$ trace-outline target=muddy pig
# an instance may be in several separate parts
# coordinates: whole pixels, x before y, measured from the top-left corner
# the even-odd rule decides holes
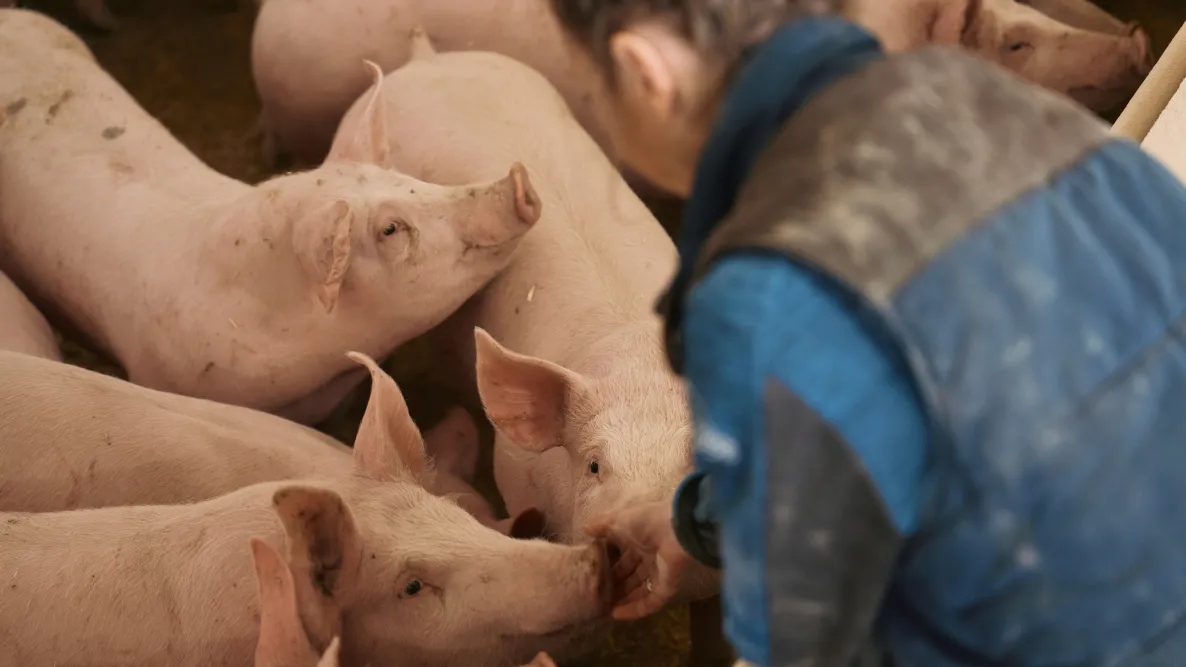
[[[4,274],[0,273],[0,350],[7,350],[52,360],[61,360],[61,353],[53,332],[45,318],[19,289]]]
[[[847,13],[880,37],[887,51],[902,51],[930,42],[960,45],[986,59],[999,64],[1040,85],[1069,96],[1097,112],[1107,109],[1131,95],[1152,66],[1147,35],[1135,24],[1124,24],[1083,0],[1043,0],[1034,4],[1049,11],[1051,15],[1016,0],[850,0]]]
[[[281,555],[264,541],[253,537],[250,543],[258,591],[259,631],[254,658],[254,667],[339,667],[340,639],[335,636],[320,657],[303,627],[298,604],[296,587],[291,571]]]
[[[300,619],[315,650],[322,651],[339,635],[343,663],[398,667],[521,664],[573,626],[601,617],[608,610],[608,562],[603,545],[568,547],[541,540],[516,540],[485,528],[452,501],[429,495],[419,483],[428,466],[419,438],[406,437],[416,429],[405,412],[390,411],[384,393],[399,391],[389,377],[371,394],[353,454],[355,473],[343,479],[262,483],[198,504],[90,509],[65,512],[0,514],[0,576],[5,598],[0,608],[0,653],[19,665],[85,667],[110,664],[110,655],[121,655],[127,664],[148,664],[165,659],[172,666],[249,665],[260,636],[251,622],[257,611],[248,543],[255,536],[284,555],[295,585]]]
[[[327,435],[264,412],[152,390],[70,365],[0,350],[0,511],[42,512],[125,505],[185,503],[209,499],[255,483],[307,477],[344,478],[352,474],[351,450]],[[461,478],[472,475],[473,463],[457,463],[456,455],[477,449],[477,431],[468,413],[458,407],[423,437],[428,447],[442,458],[421,477],[426,488],[436,495],[449,495],[473,515],[485,506],[491,526],[498,526],[487,503]],[[379,391],[393,380],[365,358],[355,359],[372,373],[372,401],[385,401],[381,408],[393,419],[411,419],[399,389]],[[530,522],[515,536],[535,537]],[[402,437],[420,440],[419,430],[405,429]]]
[[[540,215],[540,203],[522,166],[509,159],[499,176],[479,184],[433,185],[386,168],[387,136],[380,110],[359,115],[344,131],[324,167],[251,186],[214,172],[189,152],[104,72],[80,40],[48,17],[22,10],[0,10],[0,114],[0,193],[0,264],[33,301],[44,303],[123,365],[131,381],[150,387],[274,412],[304,423],[319,423],[365,375],[341,354],[352,347],[378,358],[445,318],[507,263],[520,239]]]

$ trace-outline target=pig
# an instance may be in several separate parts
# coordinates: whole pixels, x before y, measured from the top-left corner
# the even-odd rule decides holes
[[[447,412],[445,417],[424,437],[426,450],[433,462],[435,475],[431,487],[433,494],[450,496],[463,508],[483,524],[519,539],[528,539],[547,536],[545,517],[537,508],[527,508],[512,518],[498,520],[491,505],[471,484],[476,473],[480,445],[477,427],[472,417],[464,408],[454,407]]]
[[[605,127],[609,96],[592,60],[566,46],[564,37],[546,0],[519,0],[510,3],[479,0],[263,0],[252,35],[251,66],[261,105],[260,128],[265,137],[266,153],[284,152],[302,163],[316,164],[327,154],[342,114],[372,82],[356,66],[363,57],[373,59],[386,72],[402,66],[412,56],[411,30],[421,28],[434,38],[435,47],[445,50],[490,50],[508,55],[541,71],[560,91],[581,122],[605,150],[611,149]]]
[[[252,537],[250,543],[258,590],[259,632],[254,658],[254,667],[339,667],[340,640],[336,635],[320,657],[303,627],[298,604],[296,587],[291,571],[281,555],[265,541]]]
[[[57,361],[61,361],[61,352],[53,331],[45,318],[8,277],[0,272],[0,350],[7,350],[33,356]]]
[[[184,503],[208,499],[257,482],[350,472],[350,449],[327,435],[264,412],[149,389],[71,365],[0,350],[0,467],[0,511],[42,512],[124,505]]]
[[[584,543],[590,517],[642,501],[669,498],[691,467],[691,418],[682,381],[669,366],[654,305],[676,269],[677,255],[673,242],[590,136],[579,125],[556,89],[539,73],[524,64],[496,53],[468,51],[434,54],[429,40],[418,32],[418,57],[369,90],[342,120],[347,128],[375,95],[381,99],[394,137],[390,155],[399,169],[453,184],[490,172],[506,153],[521,154],[547,207],[507,268],[426,339],[440,378],[471,399],[476,394],[495,427],[494,474],[513,526],[519,516],[541,514],[547,536],[571,544]],[[679,600],[698,600],[717,594],[718,577],[708,572],[681,592]]]
[[[342,133],[325,165],[309,172],[286,174],[252,187],[215,172],[188,151],[103,71],[79,39],[53,20],[31,11],[0,9],[0,114],[0,265],[35,302],[43,303],[123,365],[130,380],[147,387],[269,411],[308,425],[321,422],[366,375],[341,355],[351,347],[379,358],[444,319],[507,264],[519,240],[539,217],[541,204],[522,165],[509,160],[498,177],[485,182],[444,186],[426,183],[386,168],[388,135],[377,104]]]
[[[668,496],[690,468],[690,419],[683,383],[667,364],[655,302],[675,269],[677,254],[670,238],[567,109],[563,100],[542,75],[511,58],[487,52],[431,53],[431,43],[422,38],[423,56],[385,77],[342,120],[345,129],[377,98],[393,131],[390,157],[399,170],[429,175],[443,183],[462,182],[491,171],[505,153],[523,154],[540,196],[557,205],[547,208],[506,269],[444,324],[429,334],[428,348],[439,356],[439,378],[473,397],[475,390],[496,431],[495,476],[512,516],[532,506],[540,509],[559,540],[581,542],[589,516],[632,501]]]
[[[364,415],[353,455],[354,474],[344,478],[260,483],[196,504],[102,508],[61,512],[0,514],[0,574],[5,601],[0,607],[0,653],[16,665],[106,666],[115,654],[127,665],[165,662],[176,667],[249,664],[262,638],[252,619],[259,613],[248,546],[253,537],[282,554],[292,577],[300,620],[315,651],[323,651],[340,636],[342,662],[377,667],[485,666],[523,663],[573,627],[605,616],[610,600],[609,560],[603,545],[567,546],[540,540],[516,540],[484,527],[452,501],[427,494],[419,481],[430,466],[407,412],[391,408],[399,389],[368,356],[351,354],[367,366],[377,384]]]
[[[1036,3],[1002,0],[849,0],[845,12],[879,36],[887,51],[894,52],[915,48],[930,42],[962,46],[985,59],[998,64],[1043,87],[1065,94],[1095,111],[1103,111],[1122,101],[1137,88],[1152,66],[1147,35],[1136,23],[1124,25],[1084,0],[1041,0]]]
[[[7,351],[0,351],[0,443],[0,511],[45,512],[126,505],[177,504],[206,500],[255,483],[316,476],[345,478],[353,472],[351,449],[325,434],[264,412],[152,390],[78,367]],[[473,515],[485,507],[490,527],[500,527],[488,503],[460,478],[473,475],[455,461],[454,454],[477,450],[477,432],[473,421],[463,409],[456,408],[424,437],[426,448],[442,456],[421,480],[434,495],[450,496]],[[410,419],[400,392],[388,392],[386,410],[402,419]],[[515,537],[536,537],[542,530],[530,522],[539,518],[528,515]],[[384,375],[379,383],[372,382],[372,393],[388,381]],[[406,431],[407,437],[419,438],[419,432]]]
[[[571,48],[545,0],[523,0],[509,4],[476,0],[267,0],[261,4],[252,39],[252,71],[261,106],[260,127],[268,156],[285,152],[300,163],[315,163],[327,155],[339,118],[371,82],[355,65],[361,58],[371,58],[389,72],[412,58],[412,30],[423,27],[439,50],[487,50],[507,55],[538,70],[557,88],[581,124],[613,161],[611,99],[603,77],[587,53]],[[1050,18],[1013,0],[845,0],[844,13],[869,27],[894,50],[914,45],[932,38],[935,14],[953,12],[933,40],[956,42],[1049,88],[1068,93],[1100,110],[1124,90],[1131,91],[1147,69],[1148,38],[1135,26],[1120,34],[1100,28],[1112,24],[1105,12],[1082,7],[1087,0],[1037,0],[1057,18]],[[964,15],[976,26],[964,34]],[[626,173],[632,184],[641,184],[635,175]]]

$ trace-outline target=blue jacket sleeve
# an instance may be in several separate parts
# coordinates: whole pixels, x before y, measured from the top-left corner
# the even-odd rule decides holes
[[[675,501],[676,533],[690,553],[707,564],[724,563],[722,592],[726,614],[726,631],[740,655],[757,664],[765,664],[769,645],[766,623],[768,568],[779,564],[766,562],[768,481],[766,386],[772,378],[786,388],[841,437],[870,478],[898,533],[910,534],[916,527],[927,462],[927,423],[906,368],[893,346],[864,321],[859,303],[823,279],[779,256],[747,252],[723,257],[689,295],[685,309],[684,360],[693,402],[696,470],[680,488]],[[779,443],[779,447],[795,447],[795,443]]]

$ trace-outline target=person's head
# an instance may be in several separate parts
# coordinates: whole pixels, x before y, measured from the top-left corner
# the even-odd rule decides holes
[[[609,119],[616,151],[624,161],[644,178],[679,195],[688,195],[699,155],[715,117],[720,97],[747,50],[769,36],[781,24],[805,16],[839,11],[841,0],[551,0],[553,10],[571,41],[590,55],[606,78],[613,101],[614,118]]]

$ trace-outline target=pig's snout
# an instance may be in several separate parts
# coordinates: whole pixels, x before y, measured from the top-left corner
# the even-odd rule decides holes
[[[1135,23],[1130,26],[1132,30],[1128,39],[1132,40],[1133,59],[1135,68],[1140,76],[1143,76],[1151,70],[1153,64],[1153,60],[1150,48],[1149,40],[1146,32]]]
[[[495,182],[469,189],[461,214],[462,224],[460,235],[465,244],[467,253],[475,250],[494,250],[511,247],[539,220],[542,209],[542,202],[531,182],[526,169],[521,163],[515,163],[511,167],[507,176]]]

